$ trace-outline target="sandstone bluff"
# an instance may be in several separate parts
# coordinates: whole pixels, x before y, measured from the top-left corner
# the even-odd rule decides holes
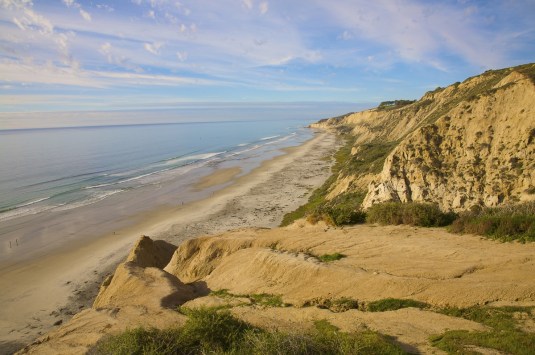
[[[387,201],[438,203],[443,210],[463,211],[475,206],[493,207],[503,204],[535,199],[535,130],[535,64],[487,72],[455,84],[426,93],[421,99],[402,107],[379,108],[321,121],[311,127],[334,129],[349,132],[355,140],[351,159],[359,160],[369,144],[389,146],[392,150],[380,170],[363,175],[341,174],[331,193],[331,198],[341,194],[360,190],[366,193],[363,205],[364,209],[375,203]]]

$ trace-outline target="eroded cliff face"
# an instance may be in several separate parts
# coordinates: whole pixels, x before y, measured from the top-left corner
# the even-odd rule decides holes
[[[324,224],[309,225],[302,220],[286,228],[272,229],[246,229],[185,241],[177,248],[163,242],[141,237],[124,263],[120,264],[115,273],[103,286],[92,308],[83,311],[21,351],[20,354],[87,354],[95,343],[109,334],[116,334],[139,327],[164,329],[183,326],[187,317],[176,308],[221,307],[230,310],[233,315],[260,328],[293,331],[310,327],[319,319],[327,319],[343,331],[354,331],[357,323],[391,336],[423,353],[435,352],[428,340],[431,335],[442,333],[448,329],[485,330],[484,326],[467,320],[436,313],[431,310],[403,309],[397,311],[373,313],[362,311],[362,304],[389,297],[416,299],[439,307],[446,306],[465,307],[492,302],[532,304],[535,295],[534,262],[535,245],[514,243],[503,244],[473,236],[458,237],[440,229],[417,228],[406,226],[378,226],[361,225],[340,229],[330,229]],[[271,306],[256,303],[254,295],[278,295],[285,305]],[[361,310],[325,306],[338,299],[353,299],[361,306]],[[317,257],[337,251],[346,255],[343,259],[332,262],[323,262]],[[222,294],[210,292],[225,290]]]
[[[363,147],[371,143],[392,144],[394,148],[386,158],[381,172],[376,174],[352,174],[350,170],[340,174],[329,195],[330,199],[359,188],[367,184],[363,207],[367,208],[376,203],[389,201],[438,203],[443,210],[461,211],[476,206],[496,206],[501,204],[535,199],[534,189],[535,181],[535,63],[523,66],[488,72],[442,89],[427,93],[419,101],[401,108],[388,111],[370,110],[320,122],[314,126],[318,128],[333,128],[350,133],[355,139],[352,155],[356,160]]]

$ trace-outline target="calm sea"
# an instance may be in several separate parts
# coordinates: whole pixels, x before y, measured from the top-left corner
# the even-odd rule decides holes
[[[311,120],[254,120],[256,121],[185,123],[149,125],[133,125],[40,129],[8,130],[0,131],[0,222],[47,211],[51,212],[68,210],[94,203],[123,192],[152,184],[158,184],[211,164],[223,163],[227,161],[249,160],[256,156],[258,161],[269,157],[282,148],[299,144],[311,138],[313,132],[303,127],[309,124]]]

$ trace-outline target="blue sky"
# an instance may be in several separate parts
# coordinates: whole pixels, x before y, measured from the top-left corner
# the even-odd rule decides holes
[[[160,0],[102,1],[62,0],[52,1],[0,0],[0,112],[95,111],[178,107],[194,104],[232,103],[236,104],[306,102],[349,102],[358,107],[393,99],[415,99],[438,86],[445,86],[489,69],[511,66],[535,61],[535,1],[494,0],[484,1],[458,0],[443,1],[393,0]]]

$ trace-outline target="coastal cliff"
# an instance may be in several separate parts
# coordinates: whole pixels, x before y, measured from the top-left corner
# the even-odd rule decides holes
[[[125,260],[103,284],[93,306],[25,348],[20,353],[61,354],[108,353],[101,347],[126,334],[135,334],[126,346],[143,346],[149,337],[170,343],[169,329],[174,329],[173,339],[185,335],[188,340],[202,335],[195,353],[217,350],[226,353],[218,347],[201,348],[207,336],[192,325],[194,317],[204,314],[212,325],[218,314],[259,336],[263,334],[268,338],[244,338],[255,346],[267,339],[285,345],[286,334],[298,334],[300,339],[321,328],[320,338],[337,344],[355,338],[365,347],[353,353],[385,353],[367,347],[373,338],[373,346],[394,346],[386,353],[493,352],[528,354],[535,344],[535,243],[503,243],[469,234],[460,236],[441,228],[422,228],[406,225],[361,224],[363,209],[386,201],[405,202],[427,202],[438,205],[443,211],[460,211],[535,200],[535,64],[489,72],[425,94],[419,101],[389,101],[375,109],[320,121],[313,128],[333,130],[343,135],[348,143],[334,155],[333,175],[309,198],[310,211],[326,212],[325,206],[339,210],[327,218],[314,219],[302,211],[285,228],[246,228],[183,241],[179,246],[142,236]],[[245,351],[241,343],[236,345],[244,353],[270,353],[263,350]],[[533,240],[533,234],[526,235],[524,242]],[[533,223],[532,211],[525,221]],[[351,224],[342,228],[333,227],[340,224]]]
[[[311,127],[333,129],[346,133],[353,139],[353,147],[349,158],[355,165],[364,160],[370,145],[384,146],[381,169],[369,169],[364,175],[360,169],[347,169],[341,172],[330,190],[329,198],[357,191],[364,193],[363,208],[367,208],[376,203],[388,201],[437,203],[442,210],[459,212],[476,206],[490,207],[535,199],[535,108],[535,63],[522,66],[493,71],[427,93],[419,100],[400,107],[393,105],[321,121]]]

